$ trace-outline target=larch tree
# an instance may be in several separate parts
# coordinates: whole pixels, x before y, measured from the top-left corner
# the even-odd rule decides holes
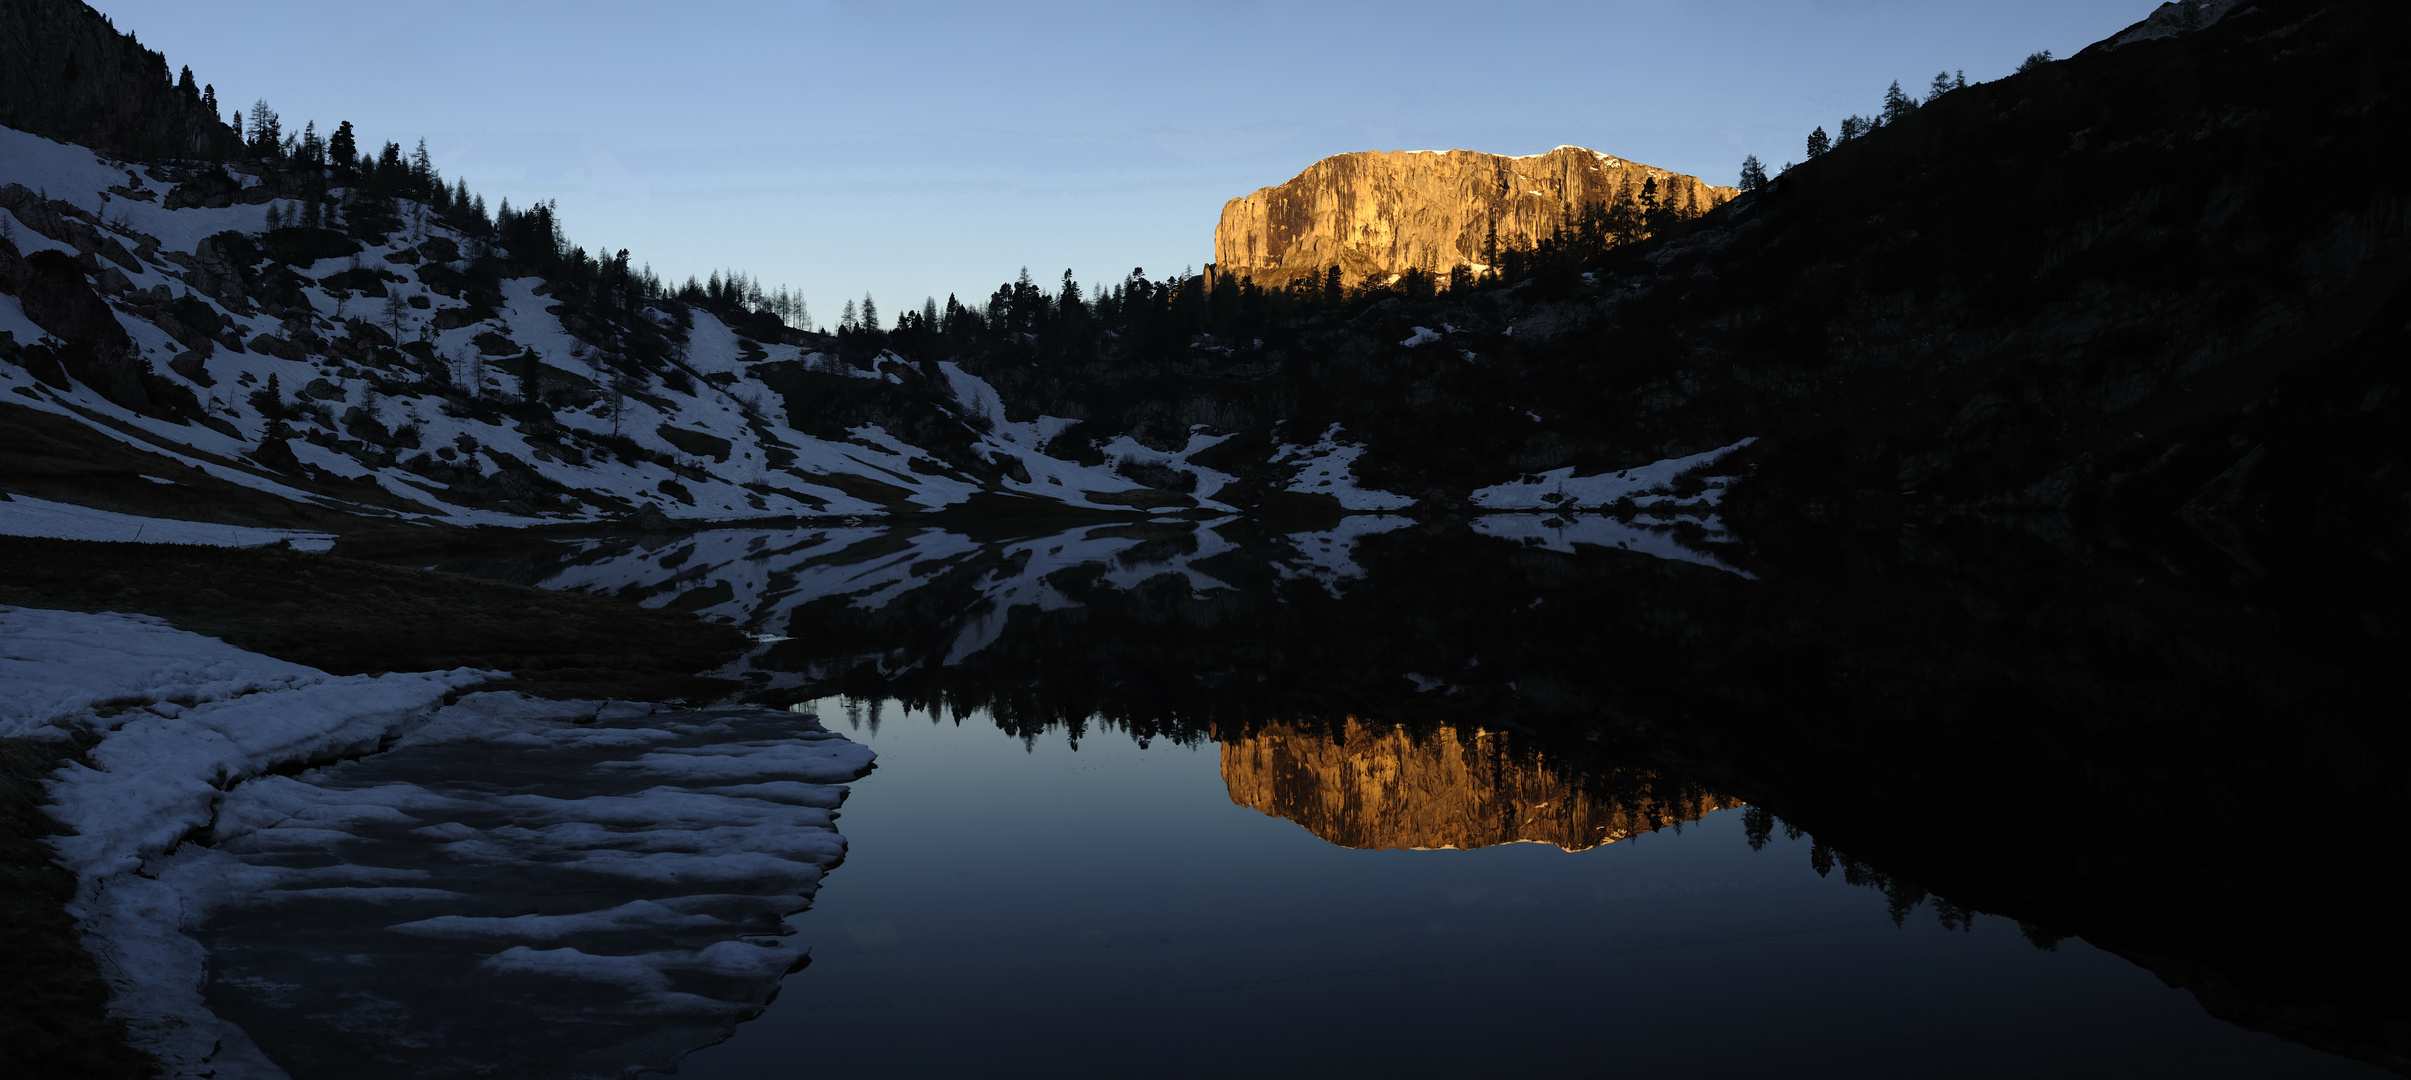
[[[1895,123],[1905,118],[1917,109],[1917,102],[1906,94],[1896,79],[1886,91],[1882,114],[1879,121],[1884,124]]]

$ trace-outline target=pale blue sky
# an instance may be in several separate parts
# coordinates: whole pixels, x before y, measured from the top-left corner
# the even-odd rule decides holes
[[[1321,156],[1356,150],[1460,148],[1522,154],[1571,143],[1730,184],[1746,152],[1777,165],[1797,157],[1808,130],[1874,107],[1889,80],[1917,88],[1943,67],[1993,79],[2039,48],[2065,56],[2146,15],[2158,0],[1764,0],[1477,4],[1192,2],[1175,4],[505,3],[428,0],[414,4],[95,0],[95,6],[216,88],[229,108],[265,96],[292,127],[351,119],[365,143],[427,139],[440,169],[493,199],[557,199],[574,240],[627,249],[668,278],[729,266],[804,289],[820,322],[833,323],[841,300],[874,291],[887,312],[953,291],[972,301],[1026,265],[1040,280],[1117,278],[1136,265],[1156,276],[1211,260],[1211,233],[1223,201],[1284,180]]]

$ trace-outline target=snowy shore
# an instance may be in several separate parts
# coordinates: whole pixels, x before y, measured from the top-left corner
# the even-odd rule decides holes
[[[51,814],[74,831],[55,845],[79,885],[72,912],[137,1046],[157,1056],[170,1076],[443,1075],[465,1062],[598,1077],[669,1064],[758,1010],[803,957],[780,920],[806,906],[824,871],[844,857],[833,813],[872,755],[804,716],[754,709],[656,710],[642,703],[545,701],[507,692],[449,696],[495,676],[477,669],[342,677],[248,652],[147,617],[0,607],[0,737],[99,740],[50,782]]]

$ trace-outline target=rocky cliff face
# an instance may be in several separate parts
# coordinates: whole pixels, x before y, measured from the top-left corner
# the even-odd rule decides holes
[[[210,157],[232,139],[232,132],[199,98],[175,85],[163,55],[146,49],[130,34],[118,32],[101,13],[76,0],[13,0],[0,7],[0,125],[121,156]]]
[[[1363,152],[1338,155],[1319,161],[1286,183],[1226,202],[1215,235],[1215,267],[1221,273],[1272,285],[1339,266],[1347,280],[1383,279],[1414,267],[1441,274],[1460,264],[1481,269],[1485,239],[1494,223],[1500,245],[1530,245],[1587,205],[1637,197],[1649,177],[1677,204],[1703,212],[1740,194],[1737,189],[1712,186],[1694,177],[1566,145],[1541,155],[1514,157],[1468,151]]]
[[[1523,841],[1550,843],[1569,851],[1585,850],[1741,804],[1712,795],[1662,796],[1643,779],[1635,785],[1586,784],[1537,754],[1516,752],[1507,733],[1441,727],[1431,738],[1413,738],[1402,728],[1373,726],[1351,719],[1335,734],[1282,723],[1220,745],[1222,773],[1233,802],[1294,821],[1328,842],[1348,848],[1466,849]]]

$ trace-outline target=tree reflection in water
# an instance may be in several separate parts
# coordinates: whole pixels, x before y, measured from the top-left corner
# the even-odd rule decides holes
[[[2075,934],[2188,989],[2217,1016],[2400,1069],[2411,1064],[2411,995],[2394,975],[2407,951],[2385,865],[2403,809],[2404,701],[2378,611],[2399,610],[2392,577],[2338,559],[2263,560],[2270,568],[2244,576],[2206,545],[1940,522],[1858,533],[1776,524],[1742,545],[1711,521],[1672,531],[1610,520],[1452,523],[1381,517],[1287,534],[1252,522],[1141,522],[995,540],[934,528],[788,530],[594,541],[566,554],[462,568],[690,608],[753,627],[766,644],[726,673],[758,701],[885,697],[961,719],[978,713],[1025,740],[1119,732],[1138,741],[1220,742],[1234,800],[1288,816],[1335,843],[1431,846],[1538,839],[1568,847],[1746,801],[1760,837],[1787,821],[1816,836],[1814,866],[1885,892],[1898,918],[1929,898],[1947,925],[1980,911],[2017,920],[2040,945]],[[1343,749],[1384,747],[1360,762]]]

